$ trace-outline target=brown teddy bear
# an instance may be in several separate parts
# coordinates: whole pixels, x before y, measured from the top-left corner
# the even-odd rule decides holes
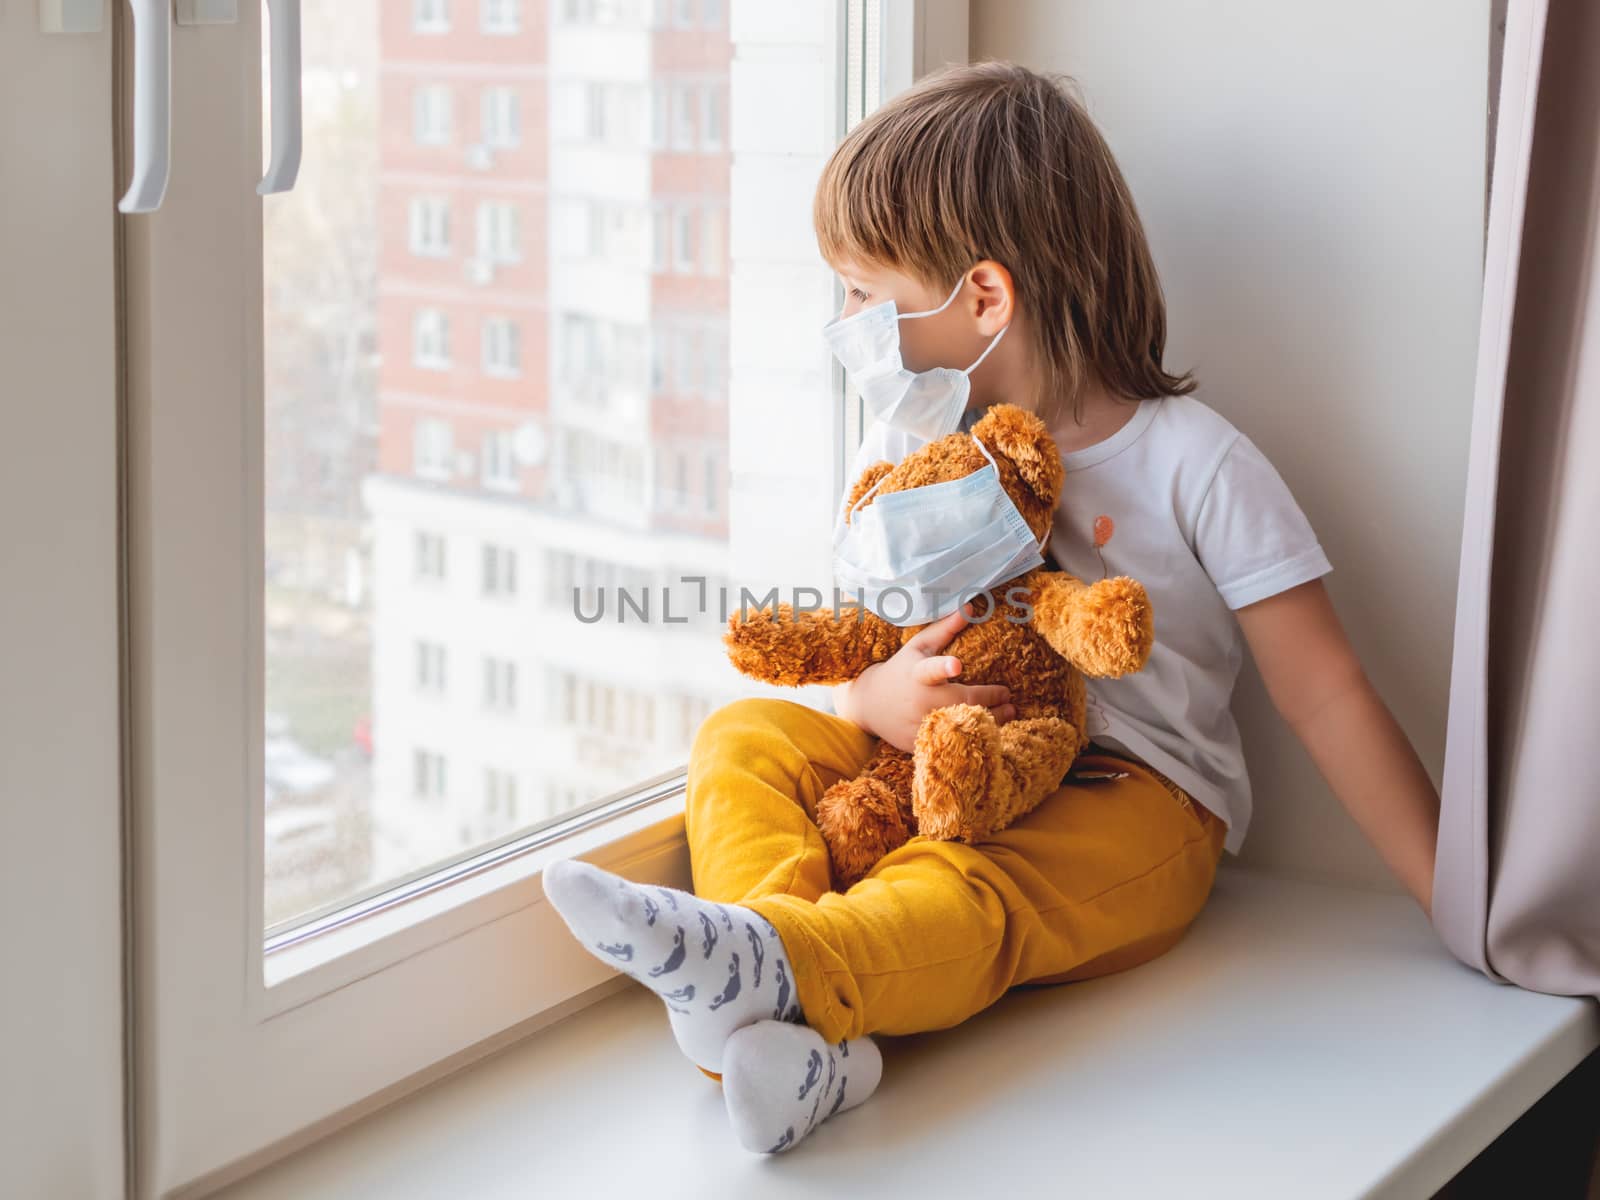
[[[912,755],[882,742],[857,776],[831,785],[817,804],[817,823],[828,846],[836,881],[844,889],[863,877],[878,859],[916,834],[976,843],[1028,813],[1057,788],[1086,743],[1084,673],[1111,678],[1142,669],[1153,641],[1152,613],[1143,585],[1124,576],[1087,584],[1064,572],[1038,568],[993,587],[973,602],[977,622],[962,629],[945,651],[960,658],[962,683],[1006,685],[1017,717],[1002,725],[982,705],[956,704],[930,712],[919,727]],[[733,614],[724,637],[734,667],[749,677],[777,685],[834,684],[854,679],[870,665],[888,659],[924,626],[896,627],[865,606],[805,610],[782,604]],[[879,496],[964,477],[989,465],[978,441],[992,454],[1004,489],[1040,540],[1052,522],[1064,475],[1059,452],[1041,420],[1018,407],[1004,404],[992,407],[970,432],[945,436],[912,452],[898,464],[875,462],[853,485],[847,509],[878,484],[867,505]]]

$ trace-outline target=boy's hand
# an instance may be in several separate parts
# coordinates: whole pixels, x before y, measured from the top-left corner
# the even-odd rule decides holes
[[[1015,707],[1009,703],[1009,690],[1002,685],[968,685],[950,682],[962,669],[958,658],[939,653],[968,623],[968,614],[961,609],[921,630],[887,661],[871,665],[852,682],[834,686],[833,694],[837,714],[909,754],[924,716],[937,708],[960,703],[978,704],[990,709],[997,721],[1003,723],[1015,717]]]

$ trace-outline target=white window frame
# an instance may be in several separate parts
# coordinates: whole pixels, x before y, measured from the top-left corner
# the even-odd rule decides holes
[[[448,649],[443,643],[427,638],[418,638],[413,640],[413,689],[420,694],[443,697],[448,691]]]
[[[419,746],[413,748],[412,794],[416,799],[433,804],[448,801],[448,760],[442,752]]]
[[[449,146],[453,136],[454,91],[447,84],[429,83],[416,86],[412,93],[412,131],[414,143],[419,146]]]
[[[498,601],[510,601],[516,599],[518,592],[518,553],[515,547],[493,542],[484,542],[481,547],[480,563],[479,593],[485,600]]]
[[[517,773],[512,769],[488,766],[483,769],[483,794],[482,815],[490,836],[502,829],[516,828],[522,821],[519,809],[519,783]]]
[[[422,415],[415,420],[412,431],[412,457],[413,473],[421,478],[447,483],[454,475],[454,447],[453,430],[449,421],[441,417]]]
[[[0,95],[9,113],[0,123],[0,172],[5,178],[0,354],[8,435],[0,451],[0,544],[4,565],[0,743],[4,835],[0,851],[7,911],[0,946],[4,988],[4,1150],[0,1190],[13,1197],[122,1196],[127,1172],[124,1105],[132,1100],[132,1058],[124,1041],[134,979],[124,968],[133,879],[125,874],[124,836],[135,830],[124,803],[129,732],[122,703],[127,664],[121,637],[123,581],[117,546],[122,535],[118,242],[139,217],[116,217],[109,202],[127,182],[117,168],[114,67],[121,49],[110,33],[65,36],[41,32],[38,5],[13,2],[0,18]]]
[[[492,655],[485,655],[482,661],[482,708],[489,712],[508,715],[516,713],[518,705],[518,665],[516,660]]]
[[[484,374],[499,378],[514,379],[522,376],[521,341],[521,324],[516,319],[501,315],[489,315],[483,319],[480,331],[480,365]]]
[[[522,259],[521,209],[515,202],[507,200],[483,200],[478,203],[476,210],[476,243],[478,257],[483,260],[503,264],[518,264]]]
[[[415,582],[431,585],[443,584],[448,574],[448,539],[444,534],[418,528],[413,534],[413,562],[412,577]]]
[[[451,247],[451,206],[448,197],[433,195],[415,195],[408,199],[408,246],[411,254],[418,257],[440,258],[449,256]]]
[[[673,218],[671,209],[663,204],[657,204],[651,208],[651,254],[650,267],[654,273],[663,274],[668,271],[671,261],[672,226]]]
[[[672,360],[671,393],[681,398],[694,395],[700,374],[699,353],[704,344],[703,331],[696,327],[686,324],[673,327],[671,331]]]
[[[651,148],[659,151],[668,149],[670,137],[671,96],[672,86],[667,80],[657,79],[651,82],[649,96],[650,106],[648,143]]]
[[[708,152],[721,152],[726,146],[726,117],[725,94],[722,83],[714,81],[706,84],[701,88],[700,117],[701,150]]]
[[[480,98],[480,134],[483,144],[495,149],[510,149],[519,147],[522,143],[521,121],[522,97],[518,88],[508,85],[492,85],[484,88]]]
[[[174,73],[182,78],[244,80],[172,111],[173,160],[191,165],[163,210],[122,222],[128,288],[141,299],[122,373],[128,429],[128,626],[131,792],[137,812],[135,934],[139,987],[133,1128],[140,1195],[212,1190],[291,1144],[443,1074],[490,1047],[625,986],[625,979],[589,956],[570,952],[570,934],[543,899],[538,874],[550,860],[579,856],[654,882],[690,887],[682,827],[682,771],[669,772],[566,820],[267,942],[267,954],[254,953],[263,915],[263,604],[261,302],[261,199],[236,183],[260,172],[260,6],[241,5],[237,36],[174,38]],[[773,114],[732,129],[736,206],[753,201],[756,167],[788,180],[798,163],[817,170],[842,123],[844,59],[835,5],[814,5],[797,18],[786,6],[756,6],[737,29],[730,110]],[[771,493],[838,494],[849,427],[839,389],[832,419],[795,426],[785,439],[745,438],[729,467],[732,506],[749,512],[729,548],[752,577],[782,577],[774,555],[790,537],[793,509],[761,502]],[[839,299],[805,228],[734,263],[752,300],[827,320]],[[799,408],[830,380],[826,354],[808,349],[781,363],[752,345],[731,391],[731,412],[770,413],[774,395]],[[926,19],[904,21],[931,63],[965,56],[965,5],[949,39],[930,38]],[[618,457],[614,487],[635,502],[645,476],[635,447]],[[249,1105],[216,1103],[244,1080],[252,1091]]]
[[[451,365],[450,340],[450,325],[448,315],[444,310],[428,307],[422,307],[414,310],[412,324],[412,362],[415,367],[431,370],[448,370]]]
[[[670,149],[679,152],[691,152],[696,149],[700,117],[700,88],[693,83],[678,81],[671,84],[669,88],[671,98]]]
[[[698,251],[701,230],[698,206],[693,204],[681,204],[674,208],[672,217],[673,237],[672,269],[677,274],[696,274],[699,268]]]
[[[481,445],[481,469],[480,480],[485,488],[507,492],[518,492],[521,485],[514,449],[514,434],[508,430],[490,430],[484,434]]]
[[[519,35],[523,29],[523,16],[521,0],[479,0],[479,27],[482,34],[493,36]]]
[[[412,11],[412,28],[416,33],[433,35],[447,33],[451,30],[450,0],[413,0]]]

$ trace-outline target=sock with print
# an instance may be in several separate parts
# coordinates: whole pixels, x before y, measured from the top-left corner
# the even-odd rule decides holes
[[[543,872],[544,893],[575,935],[594,957],[624,972],[660,996],[668,1008],[669,1023],[681,1050],[705,1071],[720,1072],[724,1045],[735,1030],[764,1018],[781,1023],[804,1020],[793,986],[793,971],[777,931],[763,916],[744,906],[713,903],[673,888],[636,884],[585,862],[566,860],[551,863]]]
[[[882,1056],[870,1036],[832,1043],[807,1026],[762,1019],[733,1032],[723,1052],[723,1092],[733,1129],[744,1148],[760,1153],[776,1153],[792,1148],[829,1118],[863,1103],[877,1087],[882,1075]]]

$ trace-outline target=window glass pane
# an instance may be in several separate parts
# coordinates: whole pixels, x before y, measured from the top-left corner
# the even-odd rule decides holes
[[[725,5],[707,0],[303,0],[305,162],[295,191],[265,201],[267,923],[272,926],[371,893],[681,765],[700,719],[746,688],[726,665],[715,590],[728,576],[729,39]],[[662,621],[666,590],[683,623]]]

